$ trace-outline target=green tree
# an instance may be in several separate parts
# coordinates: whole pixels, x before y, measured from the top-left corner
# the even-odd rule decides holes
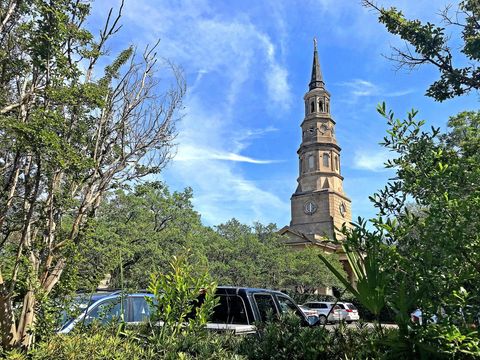
[[[252,226],[245,225],[234,219],[219,225],[214,229],[203,225],[197,212],[192,207],[192,191],[188,188],[180,192],[170,192],[165,184],[158,182],[149,182],[135,186],[133,189],[118,189],[108,195],[106,201],[102,204],[87,236],[82,253],[83,262],[78,265],[77,271],[86,279],[92,278],[91,282],[96,283],[107,273],[112,274],[111,285],[115,287],[125,287],[135,289],[144,288],[148,285],[149,273],[167,271],[172,256],[181,256],[185,248],[191,249],[191,261],[195,260],[200,268],[206,266],[212,277],[218,284],[257,287],[302,289],[305,293],[320,287],[342,286],[317,257],[318,249],[310,248],[299,251],[286,247],[274,224],[264,225],[257,223]],[[336,256],[332,255],[328,257],[342,273],[341,265]]]
[[[480,135],[478,131],[480,112],[463,112],[451,118],[448,123],[450,130],[442,134],[439,129],[422,130],[423,121],[415,120],[416,112],[410,113],[407,120],[398,120],[382,106],[379,111],[387,120],[390,127],[389,135],[384,140],[384,146],[395,152],[398,156],[387,163],[387,167],[396,169],[397,179],[391,182],[373,198],[382,215],[396,219],[396,223],[387,224],[378,223],[386,230],[385,239],[395,246],[400,268],[404,261],[412,282],[418,286],[418,291],[427,293],[432,301],[446,298],[462,286],[479,294],[480,267],[478,261],[480,254],[480,245],[478,211],[480,203]],[[420,215],[410,211],[407,206],[409,199],[413,199],[423,210]]]
[[[0,255],[0,330],[2,346],[31,346],[37,316],[59,282],[65,269],[73,268],[90,222],[107,190],[160,171],[170,156],[176,115],[185,90],[181,75],[174,67],[171,87],[158,82],[155,46],[146,48],[141,54],[132,46],[120,53],[115,60],[102,70],[97,67],[104,60],[106,41],[119,30],[119,21],[123,4],[115,17],[111,11],[97,39],[83,27],[90,10],[89,2],[66,0],[37,0],[21,1],[2,1],[0,8]]]
[[[393,7],[389,9],[377,6],[372,0],[362,0],[363,5],[378,12],[379,20],[391,34],[397,35],[411,46],[404,49],[394,48],[394,53],[391,58],[396,61],[402,67],[414,68],[426,64],[436,67],[440,73],[440,78],[428,88],[426,95],[440,101],[465,94],[471,91],[478,91],[480,87],[480,70],[479,66],[480,54],[480,3],[476,0],[468,0],[460,1],[457,9],[453,15],[450,6],[441,12],[443,23],[454,28],[460,35],[462,44],[460,50],[464,56],[463,60],[453,52],[458,47],[447,33],[445,28],[431,23],[424,24],[418,20],[407,20],[401,11]]]
[[[218,225],[216,229],[217,238],[219,242],[215,244],[207,238],[203,245],[205,254],[209,262],[212,273],[219,284],[224,284],[242,286],[275,287],[283,275],[283,259],[279,256],[283,248],[274,231],[274,225],[264,226],[258,223],[253,227],[241,223],[234,218],[226,223]]]
[[[96,271],[100,267],[102,276],[108,273],[111,275],[111,286],[138,289],[147,287],[151,273],[168,269],[171,257],[182,253],[185,247],[195,248],[195,239],[198,235],[208,230],[201,224],[199,214],[193,210],[192,200],[192,190],[188,188],[181,192],[175,192],[171,193],[166,185],[160,182],[149,182],[137,185],[131,190],[117,190],[110,194],[104,204],[100,207],[90,241],[95,247],[86,249],[89,255],[85,254],[84,258],[93,260],[97,265]],[[197,249],[192,251],[192,256],[198,253]],[[123,273],[123,285],[120,274]]]
[[[293,289],[304,294],[313,294],[319,287],[328,288],[336,288],[340,290],[344,288],[343,284],[331,272],[325,264],[320,258],[318,254],[322,254],[337,271],[344,276],[347,276],[336,254],[327,254],[323,250],[316,247],[305,247],[307,248],[292,250],[287,248],[284,254],[286,266],[284,270],[284,276],[279,282],[280,288]]]
[[[383,189],[370,198],[379,211],[378,217],[371,220],[371,228],[366,227],[363,221],[352,230],[343,229],[347,236],[346,244],[353,251],[358,251],[368,259],[375,259],[376,276],[384,278],[386,287],[381,289],[385,299],[396,314],[399,331],[392,343],[392,350],[398,351],[401,356],[437,356],[441,353],[453,356],[478,356],[478,332],[472,331],[468,326],[478,316],[480,296],[480,267],[478,261],[480,257],[480,222],[478,216],[480,201],[480,112],[463,112],[449,119],[449,130],[443,133],[439,129],[423,130],[424,121],[416,119],[417,112],[412,110],[404,120],[398,118],[382,104],[378,109],[379,113],[386,118],[389,126],[383,145],[394,153],[395,157],[386,163],[386,167],[396,170],[395,176]],[[440,315],[440,324],[433,328],[412,328],[408,313],[418,307],[422,308],[424,320],[429,319],[434,314]],[[412,200],[416,204],[412,212]]]
[[[302,250],[295,250],[285,245],[283,239],[277,232],[276,226],[272,224],[265,226],[257,223],[252,227],[240,223],[235,218],[216,227],[216,232],[221,237],[217,242],[209,241],[203,245],[205,256],[208,260],[211,272],[219,284],[229,284],[241,286],[276,288],[284,289],[288,288],[307,292],[320,287],[342,287],[341,283],[331,274],[317,255],[319,249],[311,248],[306,248]],[[342,274],[343,270],[335,254],[329,257]]]

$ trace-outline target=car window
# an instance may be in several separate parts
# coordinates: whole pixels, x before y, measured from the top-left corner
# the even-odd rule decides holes
[[[122,318],[122,311],[124,311],[125,305],[125,298],[123,301],[123,305],[122,307],[121,297],[117,297],[103,301],[89,311],[84,323],[90,323],[94,320],[97,320],[105,324],[113,320]]]
[[[326,309],[330,307],[326,304],[322,303],[320,304],[318,305],[320,305],[319,308],[321,308]]]
[[[131,296],[130,299],[130,321],[135,322],[140,322],[147,321],[150,317],[150,308],[144,296]]]
[[[260,315],[260,321],[264,321],[268,320],[269,316],[276,315],[278,315],[276,307],[274,300],[272,296],[268,294],[254,294],[254,298]]]
[[[318,304],[314,303],[307,303],[306,306],[308,306],[308,307],[313,309],[318,308]]]
[[[342,309],[346,309],[345,308],[344,304],[337,304],[338,307]]]
[[[218,305],[214,309],[210,321],[214,323],[237,324],[249,324],[247,315],[245,305],[242,298],[236,295],[230,296],[220,295],[218,297],[219,301]]]
[[[283,296],[277,296],[277,299],[279,303],[281,312],[286,313],[290,312],[295,314],[298,316],[303,318],[303,316],[294,303],[290,299]]]
[[[352,310],[357,310],[357,308],[352,304],[347,304],[347,307]]]

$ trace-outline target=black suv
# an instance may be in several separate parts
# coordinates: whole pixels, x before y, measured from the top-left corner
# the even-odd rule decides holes
[[[228,331],[238,334],[245,334],[257,332],[254,323],[267,321],[269,315],[275,317],[284,313],[291,312],[298,316],[304,326],[315,326],[319,317],[306,317],[292,299],[287,295],[278,291],[263,289],[239,287],[218,286],[215,294],[219,299],[219,303],[215,308],[206,328],[216,331]],[[108,294],[95,294],[82,303],[81,314],[77,317],[65,323],[59,332],[68,333],[79,323],[87,324],[96,319],[105,322],[121,317],[129,324],[139,323],[148,319],[150,315],[150,310],[146,298],[153,298],[152,294],[146,293],[124,294],[120,292],[115,292]],[[123,306],[119,305],[123,299]],[[199,300],[198,304],[203,303]]]
[[[298,316],[304,326],[312,326],[317,324],[318,316],[306,317],[293,300],[287,295],[281,292],[273,290],[253,288],[218,286],[216,293],[219,299],[219,303],[215,308],[208,327],[213,329],[212,325],[216,324],[239,325],[247,325],[252,326],[257,322],[263,322],[267,320],[269,316],[277,316],[285,313],[290,312]],[[238,332],[242,328],[231,326],[227,327]],[[223,326],[219,326],[219,330],[227,329]]]

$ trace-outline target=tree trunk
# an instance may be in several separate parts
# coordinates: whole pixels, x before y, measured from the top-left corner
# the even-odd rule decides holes
[[[9,294],[2,276],[1,271],[0,270],[0,333],[2,348],[7,349],[12,348],[18,341],[17,331],[15,321],[10,294]]]
[[[35,317],[35,313],[34,308],[36,303],[36,299],[34,290],[30,289],[25,296],[24,299],[17,332],[17,338],[22,347],[26,349],[29,347],[33,338],[32,336],[34,324]]]

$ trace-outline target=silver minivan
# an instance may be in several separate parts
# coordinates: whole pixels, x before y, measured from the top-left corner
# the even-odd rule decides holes
[[[304,304],[303,305],[314,311],[318,314],[320,324],[331,323],[342,321],[341,308],[332,302],[311,301]]]

